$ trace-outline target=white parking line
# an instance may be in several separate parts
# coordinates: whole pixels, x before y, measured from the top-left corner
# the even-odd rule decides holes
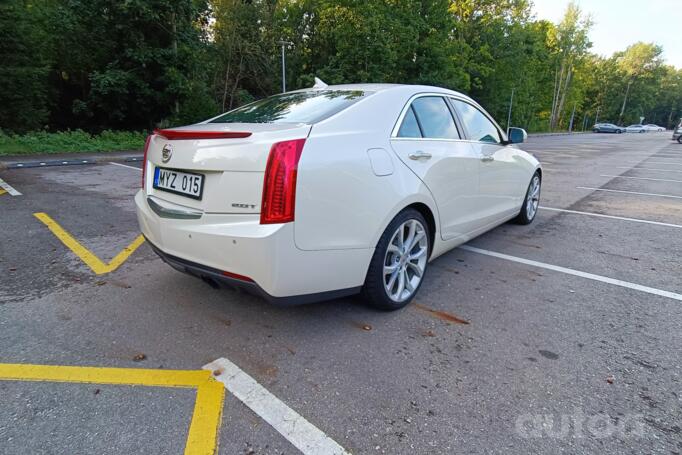
[[[214,371],[214,378],[224,384],[226,389],[269,424],[305,455],[350,455],[345,449],[308,421],[285,404],[233,363],[225,358],[220,358],[204,366],[203,369]]]
[[[599,191],[621,193],[639,195],[658,197],[673,198],[678,199],[682,199],[682,196],[669,195],[652,193],[638,192],[611,189],[588,187],[578,186],[575,188],[582,189],[586,189],[595,191]]]
[[[466,245],[463,245],[458,248],[468,251],[511,261],[567,274],[614,285],[672,299],[682,301],[682,294],[672,292],[658,289],[612,278],[545,263],[518,257],[483,249],[478,248]]]
[[[587,212],[556,208],[548,207],[541,206],[540,209],[559,212],[583,215],[597,217],[627,221],[649,224],[661,226],[671,227],[678,228],[682,228],[682,225],[640,219],[595,213],[591,212]]]
[[[602,177],[623,178],[630,179],[645,180],[650,181],[669,182],[682,183],[682,180],[666,179],[647,178],[641,177],[628,176],[620,175],[599,175]]]
[[[22,194],[7,183],[4,180],[0,179],[0,188],[2,188],[8,193],[13,196],[21,196]]]
[[[137,167],[123,164],[114,162],[110,162],[107,164],[111,164],[114,165],[128,168],[137,170],[138,171],[142,171],[142,169]]]
[[[682,170],[658,169],[652,168],[634,167],[620,166],[616,166],[616,168],[632,170],[644,170],[662,172],[671,172],[682,173]]]

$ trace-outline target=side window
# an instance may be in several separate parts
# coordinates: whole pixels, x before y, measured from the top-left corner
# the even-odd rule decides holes
[[[452,99],[454,105],[459,113],[470,136],[470,140],[492,143],[501,143],[501,138],[498,130],[494,124],[478,109],[470,104],[456,99]]]
[[[415,99],[412,104],[412,108],[414,112],[424,138],[445,139],[460,139],[460,137],[453,118],[444,98],[437,96],[426,96]]]
[[[398,137],[413,138],[422,138],[421,132],[414,113],[414,112],[411,106],[407,111],[399,130],[397,135]]]

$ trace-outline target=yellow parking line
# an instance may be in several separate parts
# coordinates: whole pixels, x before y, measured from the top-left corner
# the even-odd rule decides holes
[[[211,378],[205,384],[197,388],[196,400],[185,449],[185,455],[205,455],[217,453],[218,434],[221,422],[221,415],[225,393],[225,389],[223,385]]]
[[[49,216],[45,213],[34,213],[35,217],[48,227],[53,234],[98,275],[111,272],[119,267],[144,241],[144,237],[140,235],[129,245],[114,257],[108,264],[99,259],[95,254],[82,245]]]
[[[223,385],[212,378],[211,371],[163,370],[89,367],[11,364],[0,364],[0,380],[111,384],[141,386],[173,387],[196,388],[196,399],[185,447],[184,455],[212,455],[216,453],[225,389]]]
[[[49,365],[19,364],[0,364],[0,379],[9,380],[36,381],[72,382],[133,385],[172,387],[197,387],[201,382],[206,381],[208,372],[204,371],[170,370],[140,369],[131,369],[96,367],[61,366]]]

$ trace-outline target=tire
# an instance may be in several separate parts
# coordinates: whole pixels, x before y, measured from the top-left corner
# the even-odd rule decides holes
[[[622,134],[622,130],[617,130],[617,132],[616,130],[617,134]]]
[[[369,305],[377,309],[389,311],[397,310],[409,304],[419,290],[423,282],[428,263],[428,258],[432,247],[429,226],[421,213],[414,209],[408,208],[399,213],[389,224],[379,240],[369,266],[362,292],[362,296]],[[408,239],[412,236],[412,247],[408,250],[404,250],[401,246],[406,235]],[[389,268],[395,268],[395,272],[385,272]],[[414,236],[410,233],[414,226]],[[418,236],[417,240],[413,239]]]
[[[541,177],[537,171],[533,176],[528,186],[522,207],[518,215],[513,220],[514,223],[522,225],[527,225],[532,223],[537,214],[541,190]],[[537,184],[537,189],[535,189],[535,184]]]

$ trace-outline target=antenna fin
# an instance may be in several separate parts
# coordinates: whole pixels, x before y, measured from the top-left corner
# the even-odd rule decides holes
[[[323,81],[317,77],[315,77],[314,80],[315,82],[312,88],[315,89],[324,89],[328,87],[328,84],[327,84]]]

